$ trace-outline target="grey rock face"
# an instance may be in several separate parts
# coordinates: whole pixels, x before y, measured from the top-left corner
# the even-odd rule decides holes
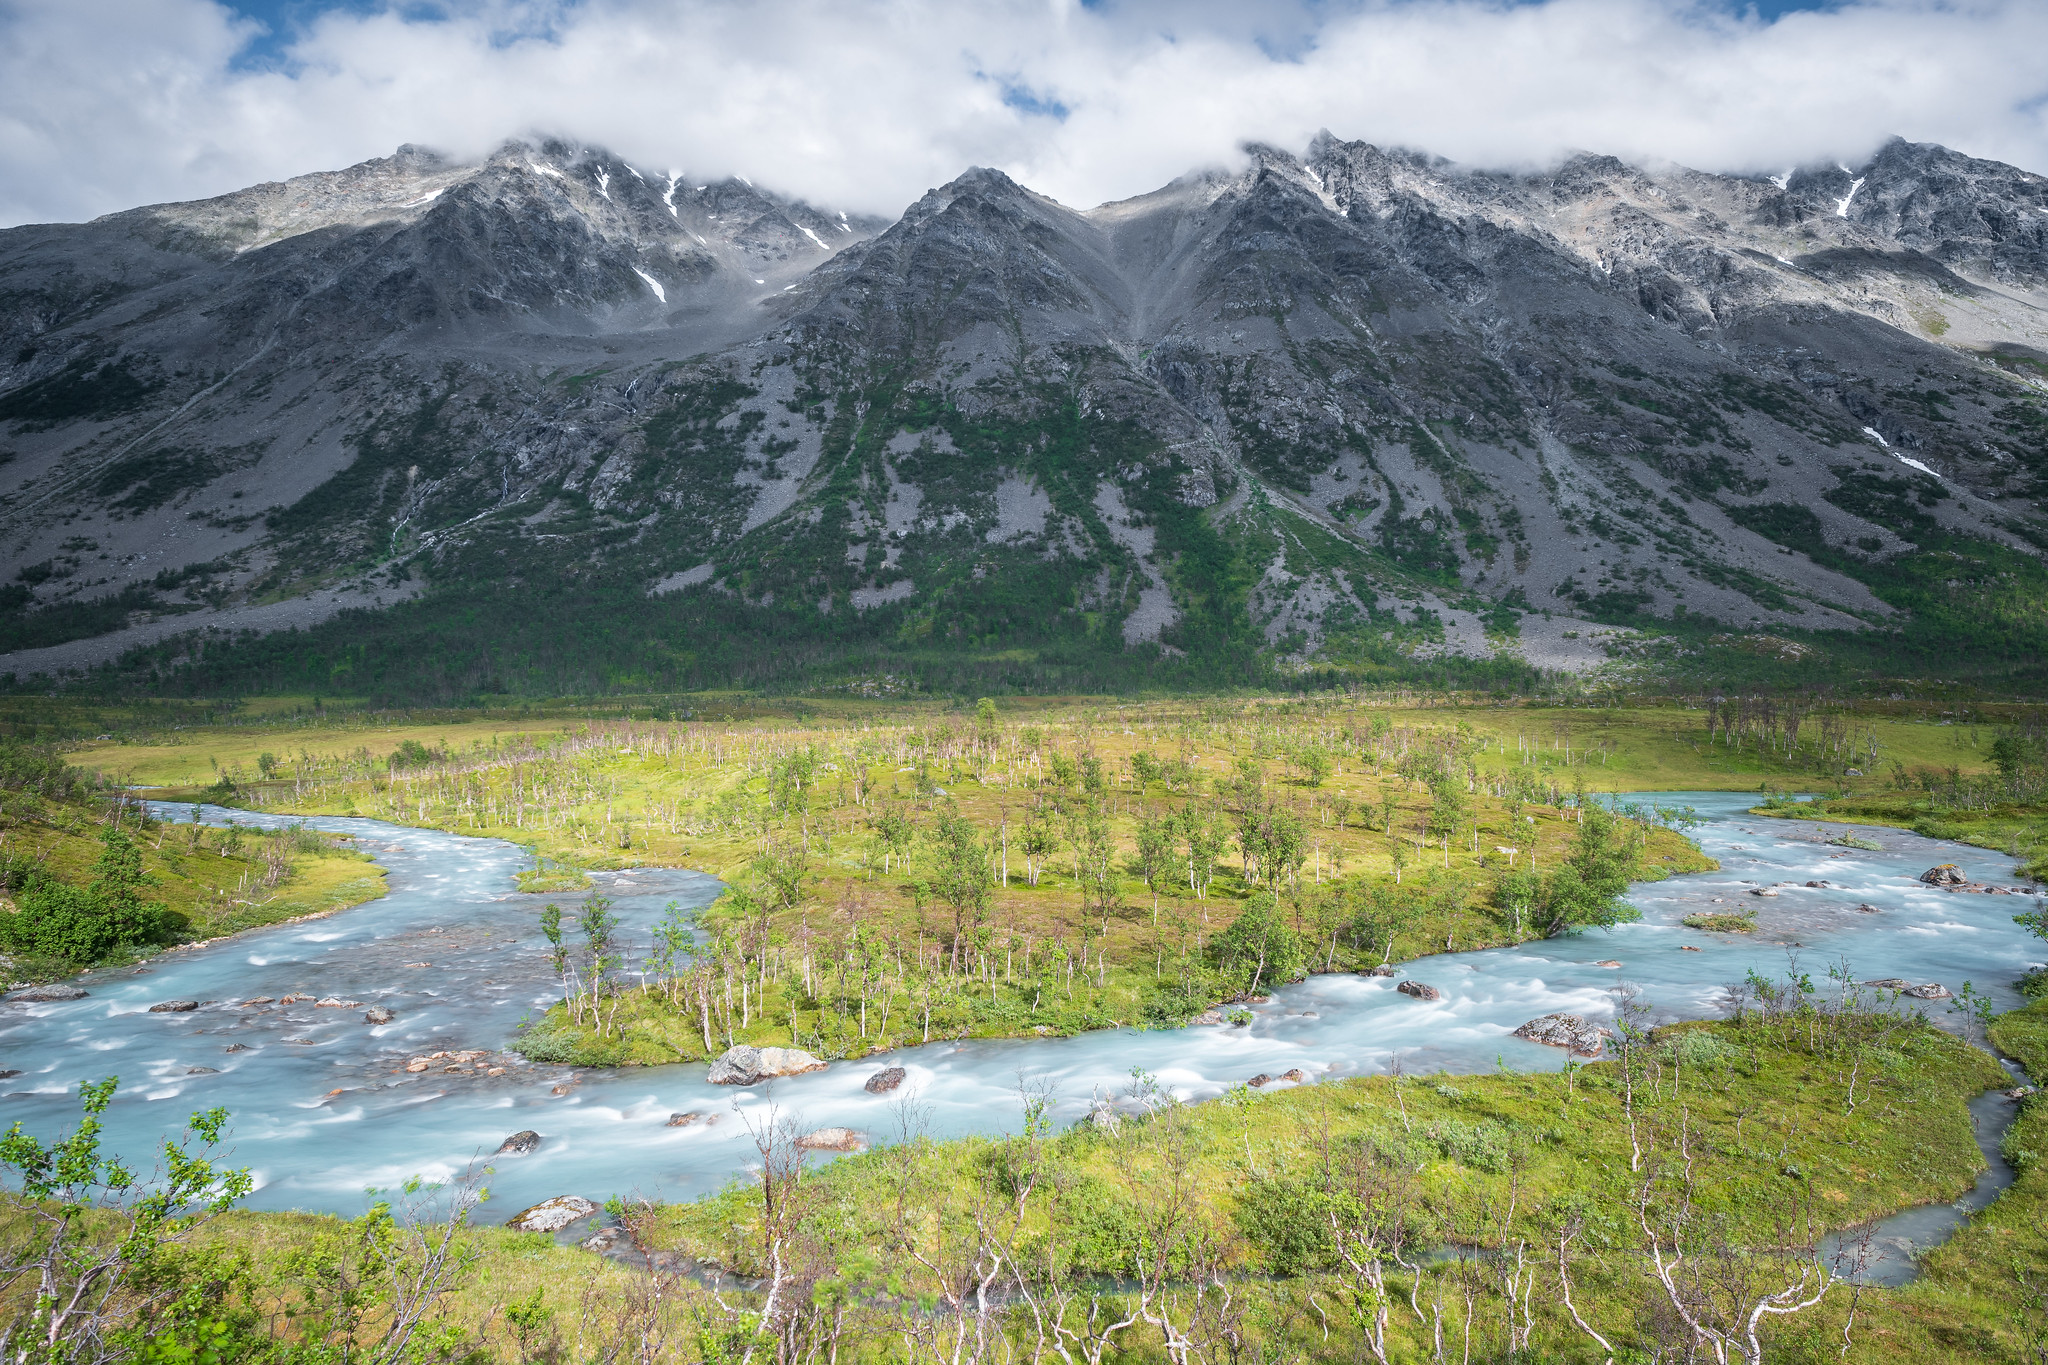
[[[1184,607],[1159,538],[1159,490],[1264,557],[1242,606],[1274,652],[1309,659],[1343,638],[1584,668],[1628,640],[1595,641],[1585,615],[1687,613],[1742,627],[1882,628],[1896,613],[1845,565],[1881,565],[1933,534],[1965,533],[2033,552],[2013,528],[2041,514],[2048,458],[2039,415],[2048,283],[2048,179],[1936,147],[1894,141],[1861,168],[1809,167],[1772,179],[1641,168],[1589,154],[1540,173],[1499,174],[1322,135],[1301,155],[1260,147],[1243,173],[1195,175],[1136,199],[1075,211],[980,168],[928,193],[893,224],[843,216],[732,181],[694,182],[561,142],[515,143],[472,165],[420,150],[208,200],[0,233],[0,518],[7,580],[28,569],[38,607],[131,593],[120,629],[0,660],[19,674],[81,665],[195,627],[283,628],[452,583],[555,581],[596,574],[676,592],[815,603],[820,613],[924,610],[935,585],[1061,568],[1061,614],[1101,613],[1131,648],[1181,649]],[[1469,599],[1547,610],[1573,626],[1503,645]],[[1062,464],[1042,454],[1063,422],[1089,435]],[[873,412],[875,374],[891,374],[898,407]],[[374,562],[377,573],[336,585],[325,566]]]

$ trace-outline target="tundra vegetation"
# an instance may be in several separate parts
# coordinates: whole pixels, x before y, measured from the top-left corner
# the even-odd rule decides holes
[[[1606,1056],[1547,1074],[1384,1076],[1252,1090],[1191,1107],[1143,1072],[1072,1129],[1052,1130],[1050,1082],[1022,1074],[1010,1136],[935,1141],[912,1091],[865,1152],[824,1162],[771,1088],[750,1115],[760,1160],[722,1193],[687,1206],[642,1201],[624,1176],[603,1217],[636,1254],[621,1260],[472,1221],[490,1176],[378,1194],[360,1220],[236,1212],[236,1175],[208,1146],[217,1118],[199,1114],[180,1154],[183,1200],[137,1212],[148,1191],[91,1147],[94,1121],[52,1146],[10,1135],[4,1295],[10,1359],[509,1361],[2039,1360],[2048,1343],[2043,1107],[2026,1099],[2004,1145],[2019,1180],[1897,1290],[1854,1283],[1873,1218],[1959,1195],[1983,1167],[1965,1100],[2009,1080],[1985,1052],[1836,965],[1730,986],[1721,1020],[1645,1029],[1650,1002],[1626,996]],[[337,730],[287,719],[86,747],[76,760],[266,809],[360,813],[528,844],[564,1001],[522,1041],[537,1054],[600,1063],[677,1061],[740,1043],[796,1043],[842,1059],[928,1037],[1171,1022],[1299,975],[1590,928],[1620,914],[1627,880],[1704,866],[1678,811],[1630,792],[1749,786],[1772,811],[1851,822],[1854,801],[1890,803],[1897,823],[1984,808],[1985,783],[2031,780],[1997,761],[2025,714],[1924,717],[1865,707],[1787,730],[1781,709],[1717,698],[1661,707],[1556,709],[1253,702],[888,709],[712,722],[623,717],[525,729],[464,716],[436,726],[359,713]],[[728,882],[717,904],[628,942],[602,899],[575,893],[582,872],[637,863],[699,865]],[[2048,1004],[1993,1020],[1991,1042],[2042,1074]],[[2030,787],[1994,807],[2030,829]],[[1825,791],[1793,809],[1784,788]]]
[[[690,1205],[656,1205],[624,1191],[606,1204],[626,1259],[471,1222],[489,1170],[448,1187],[376,1192],[361,1219],[233,1212],[249,1178],[220,1159],[221,1114],[198,1114],[148,1183],[99,1148],[95,1117],[115,1082],[86,1087],[84,1123],[46,1145],[15,1130],[0,1145],[11,1178],[0,1209],[0,1302],[10,1361],[976,1361],[2037,1360],[2043,1343],[2043,1106],[2026,1102],[2005,1143],[2019,1181],[1896,1289],[1857,1284],[1872,1219],[1903,1206],[1954,1198],[1982,1166],[1965,1100],[2004,1077],[1985,1052],[1853,984],[1839,966],[1822,986],[1805,974],[1732,988],[1725,1020],[1642,1030],[1643,1000],[1628,1002],[1608,1057],[1556,1073],[1363,1077],[1187,1107],[1142,1071],[1102,1110],[1117,1117],[1051,1131],[1049,1084],[1024,1075],[1010,1135],[939,1142],[924,1135],[920,1096],[905,1093],[872,1150],[819,1166],[800,1144],[801,1119],[774,1102],[748,1107],[761,1162],[720,1194]],[[2048,1020],[2039,1005],[1994,1022],[1998,1045],[2039,1067]]]
[[[104,778],[88,777],[51,747],[0,739],[0,974],[13,981],[43,980],[97,965],[132,960],[171,946],[356,904],[383,894],[382,871],[339,839],[300,828],[274,830],[165,823]]]
[[[987,700],[957,712],[826,725],[636,721],[439,743],[408,735],[384,749],[278,758],[234,799],[293,811],[358,814],[521,841],[535,850],[527,890],[575,889],[575,868],[682,862],[718,872],[728,887],[708,910],[629,936],[594,894],[542,909],[564,999],[517,1044],[532,1059],[609,1065],[707,1059],[737,1043],[794,1045],[834,1059],[942,1037],[1061,1033],[1126,1024],[1164,1024],[1319,973],[1598,927],[1634,915],[1621,896],[1629,881],[1711,866],[1684,836],[1685,812],[1600,794],[1619,744],[1555,727],[1514,735],[1484,731],[1448,715],[1401,717],[1366,708],[1092,708],[1011,718]]]

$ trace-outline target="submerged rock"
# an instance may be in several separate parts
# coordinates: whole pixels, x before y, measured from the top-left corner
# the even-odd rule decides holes
[[[6,999],[11,1002],[32,1003],[49,1003],[70,1001],[86,997],[90,993],[82,988],[66,984],[54,983],[28,987],[10,994]]]
[[[1441,991],[1434,986],[1412,980],[1404,980],[1396,986],[1397,992],[1425,1001],[1435,1001],[1441,999]]]
[[[199,1002],[187,1000],[160,1002],[149,1007],[148,1012],[157,1013],[181,1013],[195,1011],[199,1006]]]
[[[1575,1056],[1598,1057],[1604,1048],[1605,1030],[1577,1016],[1568,1014],[1551,1014],[1528,1022],[1513,1031],[1515,1036],[1544,1045],[1565,1048]]]
[[[532,1153],[540,1146],[544,1139],[535,1130],[523,1130],[506,1138],[493,1155],[525,1156]]]
[[[671,1127],[686,1127],[701,1120],[708,1126],[717,1121],[715,1115],[709,1116],[696,1111],[671,1113],[664,1126]]]
[[[797,1139],[797,1146],[807,1150],[821,1150],[841,1152],[852,1152],[865,1149],[865,1145],[861,1133],[846,1127],[824,1127],[805,1134]]]
[[[187,1069],[185,1074],[192,1075],[219,1074],[217,1069],[209,1067],[198,1066]]]
[[[874,1074],[865,1082],[864,1089],[869,1093],[878,1094],[892,1092],[903,1083],[907,1075],[905,1068],[898,1066],[892,1066]]]
[[[364,1020],[368,1024],[381,1026],[391,1023],[395,1018],[395,1013],[387,1007],[375,1006],[365,1011]]]
[[[707,1079],[711,1084],[751,1086],[764,1079],[800,1074],[826,1069],[826,1063],[806,1051],[776,1047],[760,1048],[740,1044],[730,1049],[711,1064]]]
[[[608,1251],[618,1242],[627,1236],[625,1230],[615,1226],[609,1226],[600,1229],[578,1244],[585,1251],[602,1254]]]
[[[555,1232],[597,1212],[598,1205],[582,1196],[564,1195],[551,1198],[522,1211],[506,1224],[512,1230],[535,1232]]]

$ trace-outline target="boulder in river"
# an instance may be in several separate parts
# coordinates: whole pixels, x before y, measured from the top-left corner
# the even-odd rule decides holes
[[[248,1045],[240,1043],[235,1043],[227,1046],[222,1050],[227,1053],[237,1053],[250,1050]]]
[[[1880,913],[1879,907],[1868,903],[1859,903],[1855,908],[1858,912],[1865,913]]]
[[[555,1232],[597,1212],[599,1205],[581,1196],[563,1195],[551,1198],[524,1210],[509,1221],[507,1226],[516,1231],[539,1232]]]
[[[1397,975],[1398,969],[1389,964],[1383,963],[1370,968],[1365,974],[1374,977],[1391,977]]]
[[[187,1000],[164,1001],[150,1006],[148,1012],[157,1013],[181,1013],[195,1011],[199,1006],[199,1002]]]
[[[264,996],[259,996],[242,1000],[239,1004],[244,1007],[252,1007],[266,1004],[275,1003],[272,997]]]
[[[1281,1075],[1279,1079],[1297,1083],[1306,1082],[1307,1076],[1300,1068],[1293,1068]]]
[[[193,1075],[218,1074],[217,1069],[208,1067],[199,1066],[188,1068],[186,1074]]]
[[[759,1048],[740,1044],[728,1050],[712,1063],[707,1078],[710,1084],[751,1086],[765,1079],[799,1074],[826,1069],[826,1063],[809,1053],[798,1049],[773,1047]]]
[[[1933,886],[1960,886],[1966,884],[1968,879],[1957,864],[1949,863],[1929,868],[1917,878],[1920,882]]]
[[[0,1069],[0,1080],[11,1079],[23,1073],[18,1069]]]
[[[60,983],[31,986],[15,992],[7,997],[10,1002],[31,1003],[49,1003],[70,1001],[86,997],[90,992],[78,987]]]
[[[824,1127],[805,1134],[797,1139],[797,1146],[803,1149],[842,1152],[853,1152],[865,1149],[865,1144],[859,1131],[844,1127]]]
[[[1273,1077],[1266,1073],[1260,1073],[1247,1080],[1246,1085],[1257,1088],[1272,1083]]]
[[[530,1155],[544,1142],[542,1136],[533,1130],[523,1130],[506,1138],[493,1155],[516,1156]]]
[[[1435,1001],[1441,999],[1441,991],[1434,986],[1412,980],[1404,980],[1396,986],[1397,992],[1425,1001]]]
[[[1578,1016],[1567,1014],[1553,1014],[1529,1021],[1513,1031],[1515,1036],[1544,1045],[1565,1048],[1575,1056],[1594,1057],[1601,1055],[1604,1045],[1604,1030]]]
[[[701,1120],[708,1126],[716,1121],[716,1115],[709,1116],[697,1111],[688,1112],[672,1112],[664,1126],[671,1127],[686,1127]]]
[[[1943,1000],[1951,998],[1951,992],[1944,986],[1938,983],[1928,983],[1909,986],[1899,993],[1906,997],[1925,1000]]]
[[[373,1006],[364,1013],[364,1021],[369,1024],[378,1026],[390,1024],[395,1018],[395,1013],[387,1007],[379,1006]]]
[[[362,1008],[363,1002],[343,999],[331,996],[317,1000],[315,1008],[340,1008],[351,1009]]]
[[[1595,965],[1601,968],[1608,969],[1619,969],[1624,965],[1621,961],[1609,959],[1597,962]]]
[[[863,1087],[869,1093],[880,1094],[894,1091],[903,1083],[907,1075],[905,1068],[898,1066],[891,1066],[870,1076]]]

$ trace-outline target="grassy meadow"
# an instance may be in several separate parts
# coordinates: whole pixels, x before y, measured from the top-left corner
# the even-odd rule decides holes
[[[389,1192],[414,1220],[225,1212],[133,1283],[176,1283],[181,1297],[123,1307],[178,1359],[305,1361],[709,1362],[1983,1360],[2039,1363],[2048,1347],[2047,1107],[2025,1098],[2004,1147],[2020,1179],[1895,1290],[1824,1276],[1817,1248],[1894,1210],[1956,1198],[1983,1167],[1966,1101],[2008,1081],[1976,1035],[2041,1074],[2048,1065],[2048,1003],[1990,1021],[1926,1017],[1847,983],[1752,981],[1732,1019],[1641,1032],[1625,1007],[1605,1057],[1554,1073],[1370,1077],[1258,1090],[1184,1107],[1142,1072],[1090,1122],[1051,1132],[1043,1091],[1021,1078],[1014,1137],[933,1141],[911,1092],[870,1149],[823,1164],[771,1103],[752,1108],[758,1160],[723,1192],[688,1205],[609,1204],[589,1251],[542,1234],[435,1222],[454,1191]],[[1087,698],[976,705],[720,703],[735,719],[384,714],[278,703],[176,728],[113,724],[66,757],[109,778],[266,811],[351,814],[518,841],[535,855],[522,884],[554,896],[564,1002],[519,1041],[536,1058],[602,1066],[700,1059],[744,1041],[852,1058],[929,1037],[1062,1032],[1226,1010],[1282,979],[1575,930],[1614,910],[1604,888],[1704,868],[1682,812],[1635,798],[1642,792],[1748,790],[1775,814],[1954,828],[2000,847],[2032,838],[2041,755],[2029,714],[1713,700],[1635,706],[1375,705],[1352,699],[1124,703]],[[649,941],[620,938],[586,874],[646,863],[701,868],[729,885],[718,904]],[[219,832],[152,829],[165,874],[220,861]]]

